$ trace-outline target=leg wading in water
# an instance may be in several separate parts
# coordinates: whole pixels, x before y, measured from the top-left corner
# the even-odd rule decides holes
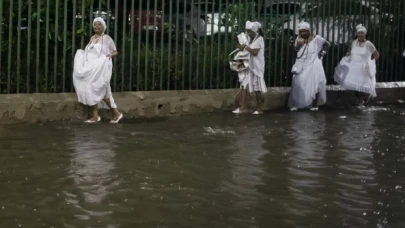
[[[91,118],[87,121],[92,122],[90,121],[96,122],[100,121],[100,118],[98,114],[98,109],[97,105],[93,105],[95,106],[89,106],[89,107],[91,110]]]
[[[112,118],[111,123],[118,123],[118,122],[122,117],[122,113],[119,112],[117,108],[112,108],[110,98],[106,98],[103,100],[106,104],[112,111]],[[96,122],[100,121],[101,118],[99,117],[98,106],[99,105],[93,105],[95,106],[90,106],[92,114],[90,115],[92,115],[91,119],[87,120],[90,122],[92,121]]]
[[[309,110],[314,111],[318,111],[319,107],[318,109],[318,105],[319,93],[316,93],[315,98],[313,101],[312,108]]]
[[[257,106],[256,107],[256,111],[252,114],[262,114],[263,112],[262,105],[263,101],[262,103],[263,99],[262,94],[260,91],[255,91],[256,101]]]
[[[241,109],[240,111],[242,112],[246,112],[247,110],[246,106],[247,100],[247,89],[242,89],[242,92],[240,101]]]
[[[236,114],[241,113],[246,113],[247,111],[246,102],[247,104],[247,96],[248,92],[247,89],[242,87],[239,93],[240,93],[239,100],[239,108],[238,108],[232,112]]]
[[[368,103],[369,99],[370,101],[370,95],[368,93],[358,92],[360,91],[355,91],[355,95],[356,95],[358,101],[357,102],[359,106],[363,106]]]
[[[118,121],[116,120],[120,119],[121,114],[118,110],[117,108],[112,108],[110,98],[105,98],[104,101],[107,105],[112,111],[112,121]]]

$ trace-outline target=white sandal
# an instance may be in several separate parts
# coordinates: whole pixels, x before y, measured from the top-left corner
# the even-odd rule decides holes
[[[121,112],[117,120],[111,120],[110,123],[115,124],[119,123],[119,121],[123,118],[123,114]]]
[[[97,121],[90,119],[83,122],[87,123],[96,123],[101,121],[101,117],[99,115]]]

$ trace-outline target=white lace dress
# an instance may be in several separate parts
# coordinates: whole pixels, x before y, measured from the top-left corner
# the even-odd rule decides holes
[[[106,56],[110,54],[114,51],[116,51],[116,47],[111,37],[107,35],[104,35],[100,38],[95,40],[94,36],[84,50],[77,50],[74,61],[73,83],[80,103],[91,106],[97,105],[101,108],[109,108],[102,99],[110,98],[111,106],[113,108],[117,108],[112,95],[110,83],[113,65],[111,59]]]
[[[344,89],[357,91],[367,93],[371,95],[372,97],[376,97],[376,92],[375,88],[376,80],[375,76],[376,72],[376,65],[375,60],[372,60],[371,57],[376,50],[375,46],[369,41],[367,41],[361,45],[360,45],[357,40],[357,39],[352,42],[351,55],[349,56],[343,57],[339,64],[335,68],[334,80],[344,88]]]

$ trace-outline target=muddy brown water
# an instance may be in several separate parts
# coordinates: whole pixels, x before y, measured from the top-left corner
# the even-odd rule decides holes
[[[235,227],[247,228],[292,227],[405,227],[405,108],[386,106],[361,109],[329,110],[314,113],[305,111],[293,113],[284,112],[268,113],[258,116],[249,115],[237,116],[227,113],[148,120],[124,120],[123,124],[113,125],[106,123],[87,125],[79,122],[0,125],[0,227],[63,227],[67,228],[92,227],[120,228],[135,227]]]

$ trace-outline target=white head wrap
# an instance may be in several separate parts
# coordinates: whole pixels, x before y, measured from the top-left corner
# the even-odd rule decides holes
[[[107,27],[105,22],[103,18],[99,17],[98,17],[94,19],[93,22],[93,28],[95,26],[95,22],[99,22],[103,25],[104,31],[104,33]]]
[[[257,33],[258,31],[262,26],[259,22],[255,21],[256,22],[247,21],[245,27],[247,29],[249,29]]]
[[[360,24],[356,26],[356,30],[357,34],[358,32],[362,32],[367,33],[367,29],[361,24]]]
[[[310,24],[307,22],[303,21],[299,23],[298,26],[298,30],[306,30],[310,31]]]

